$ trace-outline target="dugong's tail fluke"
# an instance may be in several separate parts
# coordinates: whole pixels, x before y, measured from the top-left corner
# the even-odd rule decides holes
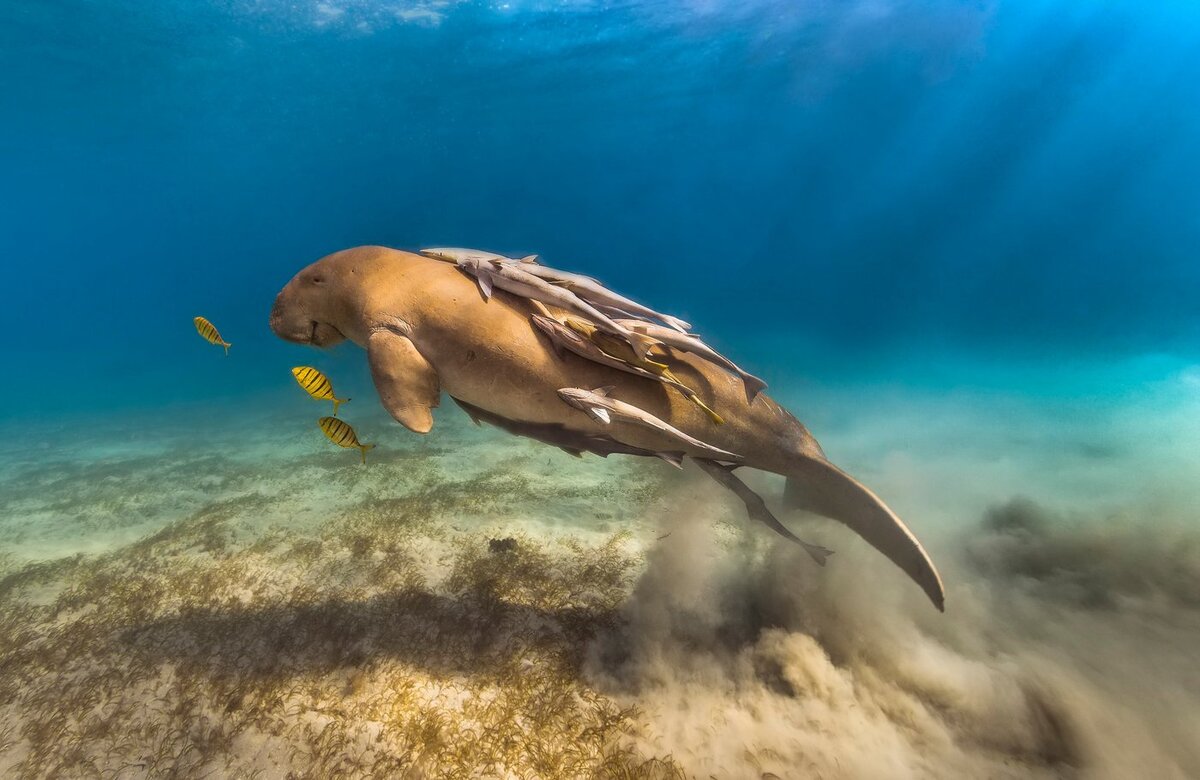
[[[818,458],[798,457],[788,475],[785,500],[788,506],[813,512],[841,522],[849,527],[903,570],[920,586],[938,609],[944,612],[944,589],[940,576],[924,548],[903,522],[873,492],[826,460]]]

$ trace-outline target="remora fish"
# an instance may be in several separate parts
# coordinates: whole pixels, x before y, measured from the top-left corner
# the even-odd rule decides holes
[[[593,320],[602,328],[625,338],[637,354],[643,357],[658,341],[648,336],[628,330],[567,289],[555,286],[540,278],[526,272],[505,258],[490,259],[473,250],[422,250],[422,254],[439,259],[456,262],[457,267],[475,278],[485,299],[490,299],[495,286],[516,295],[553,306]],[[461,251],[467,254],[453,254]]]
[[[512,258],[487,251],[467,248],[449,247],[440,247],[420,250],[421,255],[457,264],[459,261],[473,258],[490,262],[529,263],[537,263],[538,255],[533,254],[520,258]]]
[[[594,453],[603,458],[615,453],[659,458],[682,470],[683,452],[674,451],[653,451],[621,443],[606,435],[584,434],[573,431],[559,423],[531,423],[509,419],[474,406],[459,399],[453,399],[470,417],[476,425],[486,422],[516,435],[525,436],[557,446],[575,457],[581,457],[584,452]]]
[[[231,344],[223,340],[216,328],[210,321],[200,315],[194,318],[194,324],[197,331],[204,339],[210,343],[224,347],[227,356]]]
[[[690,324],[678,318],[663,314],[640,304],[610,290],[593,278],[577,274],[557,270],[524,259],[519,261],[521,270],[569,290],[585,300],[602,307],[624,312],[631,315],[658,320],[665,323],[675,331],[685,334],[692,328]]]
[[[337,416],[338,408],[340,404],[347,402],[352,399],[337,399],[333,391],[332,384],[324,374],[315,368],[306,366],[292,368],[292,373],[298,384],[313,398],[319,400],[329,400],[333,402],[333,416]]]
[[[744,370],[706,344],[697,336],[690,334],[682,334],[668,328],[638,320],[628,319],[616,319],[618,323],[636,332],[640,332],[652,337],[671,347],[698,355],[740,377],[744,384],[748,401],[753,401],[767,385],[764,381]]]
[[[343,448],[358,448],[361,452],[362,461],[365,465],[365,457],[368,450],[372,449],[377,445],[360,443],[354,430],[350,425],[334,417],[327,416],[319,419],[318,424],[323,433],[334,443]]]
[[[626,343],[611,335],[598,330],[595,325],[579,318],[567,316],[562,323],[580,337],[586,339],[610,357],[660,378],[665,382],[679,389],[691,401],[704,411],[715,424],[721,425],[725,422],[723,418],[705,404],[694,390],[683,383],[674,375],[666,364],[644,357],[637,356]]]
[[[602,387],[590,391],[582,388],[561,388],[556,392],[567,404],[586,413],[595,420],[607,424],[611,423],[615,420],[639,425],[667,435],[694,448],[704,451],[707,457],[719,460],[741,460],[740,456],[712,446],[692,437],[642,409],[609,396],[612,387]]]
[[[669,385],[678,389],[686,395],[694,393],[690,389],[678,381],[661,375],[652,373],[606,353],[595,344],[558,320],[549,316],[533,314],[531,320],[537,328],[547,335],[559,355],[564,348],[594,362]]]
[[[764,523],[777,533],[798,544],[809,554],[818,565],[824,566],[827,558],[834,552],[825,547],[807,542],[798,537],[788,529],[771,513],[764,500],[733,474],[734,466],[727,466],[705,459],[692,458],[696,465],[721,485],[727,488],[743,501],[750,517]]]

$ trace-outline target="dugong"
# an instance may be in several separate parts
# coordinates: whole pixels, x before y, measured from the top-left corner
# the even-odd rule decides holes
[[[763,393],[751,404],[739,378],[697,355],[679,352],[672,365],[673,374],[726,416],[726,424],[715,427],[698,407],[663,384],[567,353],[558,354],[547,337],[530,320],[536,311],[530,301],[498,289],[489,301],[479,296],[474,281],[449,264],[417,254],[378,246],[362,246],[330,254],[299,272],[279,293],[270,316],[270,328],[284,340],[326,348],[346,339],[366,349],[374,383],[383,406],[398,422],[416,433],[429,433],[442,391],[478,417],[496,422],[501,428],[582,452],[648,454],[675,451],[698,460],[712,455],[650,428],[615,419],[607,424],[562,401],[559,389],[612,387],[613,395],[712,447],[741,455],[739,466],[763,470],[787,477],[787,495],[793,504],[844,523],[909,575],[939,610],[944,610],[944,591],[940,575],[919,541],[878,496],[827,460],[816,440],[799,420]]]

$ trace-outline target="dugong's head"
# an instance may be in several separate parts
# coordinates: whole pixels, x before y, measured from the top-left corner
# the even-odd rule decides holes
[[[277,295],[270,317],[270,327],[275,334],[288,341],[322,347],[332,346],[352,336],[361,316],[362,306],[362,279],[366,264],[371,263],[375,248],[363,247],[340,252],[324,257],[299,272]]]

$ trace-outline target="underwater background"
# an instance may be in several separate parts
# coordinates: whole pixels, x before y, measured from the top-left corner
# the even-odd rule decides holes
[[[1200,5],[1182,1],[930,0],[603,2],[9,0],[0,5],[0,244],[8,290],[0,309],[6,401],[0,408],[0,775],[535,777],[1200,777],[1200,130]],[[596,276],[621,293],[687,319],[811,428],[831,458],[877,491],[922,539],[947,582],[947,614],[937,614],[898,570],[839,525],[793,515],[784,518],[838,553],[820,571],[694,473],[617,457],[577,461],[550,447],[477,427],[447,401],[424,438],[395,425],[377,403],[362,351],[349,344],[324,353],[280,342],[266,325],[274,294],[305,264],[359,244],[480,247]],[[366,460],[328,444],[314,422],[327,411],[295,387],[291,366],[317,365],[351,401],[340,414],[377,447]],[[228,356],[196,336],[192,317],[207,316],[233,345]],[[489,540],[513,537],[517,555],[493,555]],[[764,475],[754,483],[775,502],[783,482]]]

